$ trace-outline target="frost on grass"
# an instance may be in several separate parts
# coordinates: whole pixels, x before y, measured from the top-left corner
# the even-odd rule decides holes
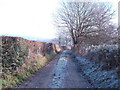
[[[90,79],[94,85],[94,87],[99,88],[117,88],[119,87],[118,83],[119,85],[119,80],[117,78],[116,71],[115,70],[105,71],[100,69],[99,65],[95,65],[90,62],[89,60],[82,58],[79,57],[79,65],[81,65],[81,68],[82,70],[85,75],[89,76]]]
[[[62,53],[59,59],[55,68],[54,75],[54,76],[51,83],[50,88],[58,88],[63,87],[63,81],[66,73],[64,72],[66,72],[67,58],[65,54],[66,51],[64,51],[63,54]]]
[[[83,57],[77,56],[76,58],[78,61],[80,67],[85,75],[88,76],[92,83],[93,83],[94,87],[99,88],[120,88],[119,83],[120,85],[120,78],[118,76],[117,69],[119,66],[119,61],[118,59],[119,55],[117,54],[118,46],[114,46],[108,45],[110,46],[102,46],[91,48],[89,49],[87,54],[84,56],[88,56],[88,59],[87,59]],[[118,62],[116,63],[115,63],[115,59]],[[107,68],[110,67],[110,69]],[[112,64],[113,62],[114,64]]]

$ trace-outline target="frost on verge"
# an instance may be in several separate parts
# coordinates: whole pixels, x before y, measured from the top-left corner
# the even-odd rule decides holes
[[[51,82],[50,88],[58,88],[63,87],[63,82],[65,75],[67,62],[67,58],[65,54],[65,52],[63,52],[63,55],[62,53],[59,59],[55,68],[54,75],[53,79],[52,80],[52,84]]]

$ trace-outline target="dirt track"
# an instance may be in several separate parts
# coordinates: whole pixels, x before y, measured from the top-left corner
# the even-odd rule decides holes
[[[20,88],[90,88],[91,86],[88,82],[82,75],[81,73],[77,71],[77,68],[75,64],[70,57],[69,50],[66,50],[64,51],[55,57],[54,60],[53,60],[47,65],[43,68],[37,72],[27,80],[17,87]]]

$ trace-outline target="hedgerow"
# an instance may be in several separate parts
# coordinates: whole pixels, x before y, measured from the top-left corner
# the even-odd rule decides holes
[[[14,86],[21,82],[32,74],[36,72],[39,69],[46,65],[52,59],[55,54],[55,50],[53,49],[53,45],[52,43],[40,42],[36,41],[32,41],[18,37],[14,37],[2,36],[0,44],[1,45],[0,50],[2,58],[1,60],[2,66],[2,75],[0,79],[1,82],[2,80],[2,84],[3,88],[13,87]]]
[[[21,46],[18,40],[19,40],[19,39],[11,37],[7,37],[6,39],[6,37],[2,37],[2,68],[3,66],[2,72],[9,73],[11,74],[12,73],[18,68],[22,66],[25,61],[24,62],[25,59],[28,55],[28,45],[23,46],[25,47],[23,51],[21,47]]]

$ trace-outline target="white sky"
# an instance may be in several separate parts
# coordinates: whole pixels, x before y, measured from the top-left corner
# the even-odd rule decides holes
[[[0,0],[0,35],[10,35],[15,36],[30,37],[34,37],[39,39],[42,38],[48,38],[50,39],[55,37],[56,29],[53,25],[53,20],[52,15],[55,11],[59,3],[57,2],[60,0]],[[117,7],[117,2],[115,3],[114,1],[113,5],[115,10],[118,6]],[[115,20],[112,20],[116,23],[118,18],[115,15]],[[106,0],[108,1],[110,0]],[[119,0],[115,0],[117,1]]]
[[[54,35],[55,30],[53,25],[52,14],[57,6],[57,0],[0,0],[0,34],[3,35],[10,35],[25,36],[30,37],[47,38],[52,38],[56,35]]]

